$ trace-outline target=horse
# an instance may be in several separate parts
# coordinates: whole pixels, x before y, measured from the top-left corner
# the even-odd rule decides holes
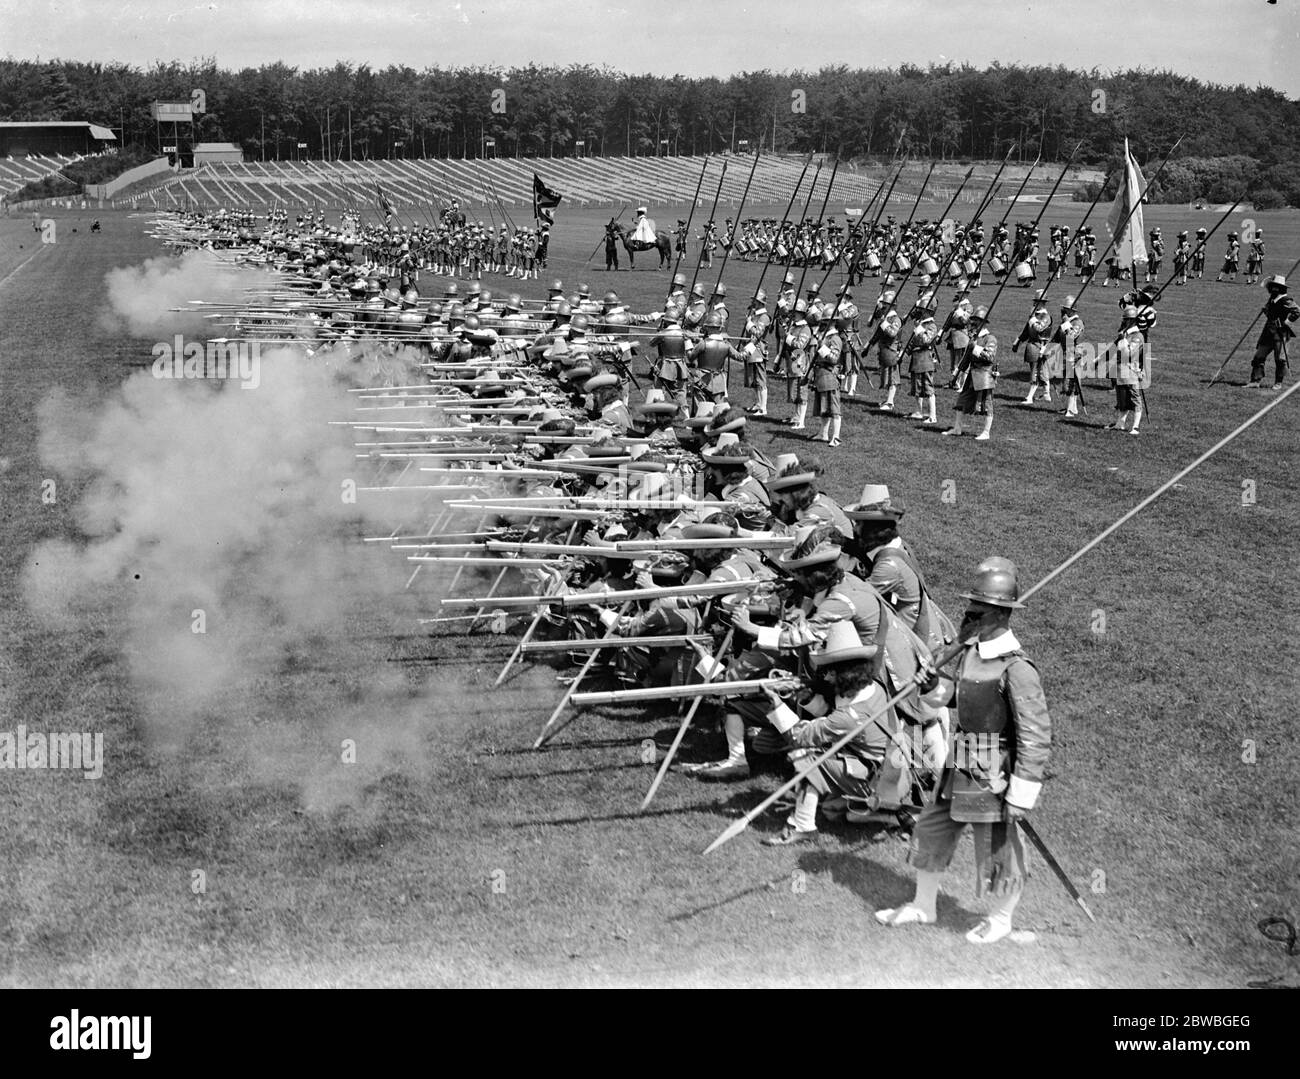
[[[635,241],[631,239],[627,231],[621,224],[615,223],[613,227],[622,242],[628,256],[630,268],[635,269],[634,255],[638,251],[657,250],[660,258],[659,268],[664,269],[671,264],[672,247],[670,234],[662,230],[656,230],[656,240],[653,246],[641,241]]]

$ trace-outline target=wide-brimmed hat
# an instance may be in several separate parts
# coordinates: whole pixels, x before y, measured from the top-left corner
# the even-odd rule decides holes
[[[843,620],[832,623],[826,636],[819,646],[810,651],[810,661],[813,667],[818,669],[842,663],[860,661],[874,658],[878,650],[874,643],[863,643],[851,621]]]
[[[851,520],[866,521],[897,521],[902,517],[905,511],[903,507],[892,502],[889,490],[886,485],[869,483],[864,485],[858,501],[844,508],[845,515]]]

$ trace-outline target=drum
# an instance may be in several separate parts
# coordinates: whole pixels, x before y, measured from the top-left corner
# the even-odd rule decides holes
[[[962,263],[962,268],[966,277],[974,276],[977,269],[977,264],[975,260],[968,258]]]
[[[998,257],[992,257],[989,261],[990,268],[995,275],[1002,274],[1005,270],[1005,265]]]
[[[865,265],[868,270],[876,271],[880,269],[881,263],[877,254],[873,251],[869,251],[865,257]]]
[[[1031,280],[1034,276],[1031,268],[1027,262],[1020,262],[1015,267],[1015,273],[1017,281],[1022,283]]]
[[[949,265],[947,271],[947,275],[950,280],[954,280],[963,276],[963,270],[961,264],[954,260]]]
[[[911,267],[911,261],[904,255],[900,253],[895,256],[895,271],[901,273],[906,273],[910,271]]]
[[[931,257],[927,257],[918,262],[918,269],[920,273],[934,277],[939,271],[939,267],[937,262]]]

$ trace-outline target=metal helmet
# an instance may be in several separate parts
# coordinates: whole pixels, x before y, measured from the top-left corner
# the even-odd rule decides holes
[[[561,293],[563,290],[562,280],[555,279],[549,289],[550,293]]]
[[[578,290],[578,296],[584,299],[590,297],[590,285],[585,283],[580,283]]]
[[[452,303],[447,309],[447,318],[449,323],[453,321],[465,321],[465,309],[462,303]]]
[[[703,285],[698,281],[690,286],[690,295],[693,297],[698,297],[702,298],[704,295]]]
[[[685,275],[679,272],[680,273],[675,274],[672,280],[672,285],[674,288],[679,287],[685,287],[687,282]]]
[[[570,322],[571,331],[575,333],[585,333],[589,326],[589,319],[585,313],[580,312],[573,315]]]
[[[473,332],[478,331],[481,327],[481,323],[477,315],[470,314],[464,317],[463,324],[463,329],[467,332]]]
[[[511,294],[505,304],[503,310],[507,313],[516,313],[520,311],[521,307],[521,298],[519,294]]]
[[[714,296],[720,299],[725,298],[727,292],[725,284],[720,283],[716,285],[713,291]]]
[[[980,563],[976,570],[974,581],[969,591],[961,593],[962,598],[992,606],[1011,609],[1024,608],[1024,604],[1019,601],[1019,591],[1016,565],[1005,558],[991,557]]]
[[[987,323],[988,318],[988,309],[985,305],[976,308],[970,318],[971,322]]]
[[[753,304],[764,305],[766,301],[766,294],[764,290],[760,288],[755,293],[751,302]]]
[[[713,333],[722,332],[724,328],[724,324],[720,315],[713,313],[703,320],[702,327],[706,333]]]
[[[568,302],[563,300],[556,305],[553,314],[558,319],[566,319],[572,317],[572,307]]]
[[[606,306],[613,306],[619,304],[619,299],[616,293],[611,290],[604,295],[602,303]]]

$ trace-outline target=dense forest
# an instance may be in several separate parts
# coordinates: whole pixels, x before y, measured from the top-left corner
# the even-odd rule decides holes
[[[585,66],[498,69],[389,67],[378,71],[348,63],[306,72],[280,64],[236,71],[220,69],[213,60],[139,68],[126,65],[0,60],[0,119],[78,119],[113,127],[125,145],[156,151],[163,139],[148,111],[151,100],[189,100],[193,89],[203,89],[207,107],[194,125],[195,140],[237,142],[250,158],[348,158],[695,154],[733,150],[824,151],[861,159],[904,152],[933,159],[995,159],[1014,145],[1019,160],[1063,161],[1080,142],[1077,163],[1105,165],[1127,136],[1140,161],[1160,161],[1178,134],[1184,136],[1177,159],[1233,161],[1210,171],[1245,191],[1300,205],[1300,104],[1267,87],[1223,87],[1164,71],[1082,72],[1059,66],[903,66],[895,70],[859,70],[841,66],[813,72],[747,72],[724,78],[658,77]],[[1190,191],[1198,168],[1189,167],[1175,177]]]

